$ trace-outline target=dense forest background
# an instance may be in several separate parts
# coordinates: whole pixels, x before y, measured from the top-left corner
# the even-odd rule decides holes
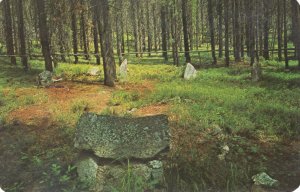
[[[192,56],[201,54],[200,50],[207,50],[211,52],[212,65],[217,64],[218,58],[225,58],[219,61],[229,67],[231,61],[239,62],[244,58],[249,57],[251,66],[261,55],[265,60],[276,59],[280,61],[284,60],[288,69],[288,59],[298,60],[300,66],[300,48],[299,5],[296,0],[223,0],[165,0],[161,1],[153,0],[140,1],[134,0],[65,0],[61,1],[27,0],[6,0],[1,3],[2,11],[1,18],[2,24],[0,39],[1,53],[10,56],[12,64],[16,64],[16,57],[21,57],[25,72],[31,68],[27,60],[42,54],[45,59],[45,69],[53,72],[53,65],[52,60],[65,62],[68,56],[74,56],[74,62],[78,63],[79,57],[83,57],[87,60],[95,58],[97,64],[104,63],[106,84],[114,85],[115,67],[114,55],[119,64],[129,54],[133,54],[137,57],[147,57],[154,53],[160,53],[165,61],[171,60],[175,65],[179,64],[184,55],[186,62],[200,62]]]

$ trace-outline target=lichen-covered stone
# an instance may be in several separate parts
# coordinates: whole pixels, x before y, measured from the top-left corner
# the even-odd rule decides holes
[[[154,188],[157,184],[161,184],[163,180],[163,168],[161,167],[158,169],[154,169],[150,166],[146,164],[136,163],[130,163],[126,165],[107,165],[99,166],[97,176],[97,182],[95,187],[95,191],[104,192],[110,192],[113,188],[117,191],[122,191],[125,185],[127,189],[129,184],[132,188],[134,184],[139,186],[136,187],[145,189],[145,187],[150,187],[149,184],[151,184]]]
[[[254,182],[255,185],[260,185],[268,187],[273,187],[278,185],[279,183],[278,181],[272,178],[264,172],[258,174],[253,176],[252,178]]]
[[[169,146],[169,140],[170,140],[167,116],[163,115],[135,118],[115,117],[98,115],[90,113],[85,113],[80,119],[78,123],[75,138],[75,147],[82,150],[94,151],[95,155],[101,158],[123,159],[132,158],[136,158],[145,159],[152,158]]]
[[[81,160],[76,164],[78,176],[80,181],[90,186],[94,185],[96,182],[97,174],[98,170],[98,166],[96,161],[94,159],[90,158],[86,158],[82,160]]]
[[[53,74],[49,71],[43,71],[43,72],[39,74],[37,78],[37,82],[39,86],[48,86],[52,84],[53,82],[52,78]]]

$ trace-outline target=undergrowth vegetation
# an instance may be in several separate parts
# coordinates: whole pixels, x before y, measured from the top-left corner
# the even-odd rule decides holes
[[[244,64],[235,65],[229,68],[204,68],[200,66],[197,78],[189,81],[182,80],[183,67],[155,64],[129,65],[127,80],[118,82],[117,88],[112,90],[108,100],[105,107],[97,109],[98,101],[81,95],[66,102],[62,103],[56,101],[48,105],[52,93],[44,89],[36,89],[35,84],[35,77],[41,70],[39,60],[31,64],[33,69],[29,74],[25,74],[21,69],[6,65],[0,73],[0,121],[10,125],[9,118],[11,112],[31,106],[42,106],[50,112],[53,125],[45,128],[53,138],[44,137],[34,142],[35,146],[28,148],[26,152],[20,154],[20,161],[27,163],[29,171],[36,171],[40,169],[42,173],[36,174],[42,179],[42,183],[53,189],[75,190],[76,184],[76,176],[71,165],[74,150],[73,145],[74,127],[82,113],[92,110],[98,113],[109,115],[123,115],[134,116],[132,110],[157,104],[168,105],[173,145],[167,172],[173,177],[166,176],[167,181],[183,191],[204,191],[211,188],[229,191],[237,191],[242,188],[249,188],[249,181],[252,175],[261,171],[267,171],[267,163],[270,157],[260,143],[267,143],[272,146],[287,139],[298,138],[300,131],[300,76],[299,72],[283,70],[283,63],[266,61],[262,62],[263,70],[263,79],[256,84],[251,81],[249,67]],[[95,82],[103,80],[102,69],[99,76],[94,77],[88,76],[88,71],[98,66],[85,64],[75,65],[65,63],[59,65],[55,72],[58,77],[63,77],[68,80],[83,82]],[[138,188],[142,185],[137,178],[129,174],[127,178],[123,178],[123,184],[119,189],[114,187],[114,191],[123,191],[133,185]],[[24,188],[25,183],[17,182],[6,188],[10,191],[17,191]],[[230,149],[224,160],[218,158],[224,146]],[[89,95],[102,94],[101,99],[109,93],[99,89]],[[25,139],[30,136],[25,134]],[[19,130],[21,136],[24,133]],[[38,129],[36,134],[40,134]]]

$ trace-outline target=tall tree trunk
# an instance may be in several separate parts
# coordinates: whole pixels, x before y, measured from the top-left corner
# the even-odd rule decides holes
[[[88,47],[88,42],[87,35],[85,34],[89,33],[87,31],[88,28],[86,27],[85,10],[85,5],[83,0],[81,0],[81,4],[83,8],[83,10],[81,12],[80,22],[81,28],[82,39],[84,51],[84,55],[86,60],[89,60]]]
[[[263,1],[264,15],[264,48],[263,55],[266,60],[269,60],[270,59],[269,54],[269,19],[270,21],[269,14],[269,2],[270,4],[269,0],[265,0]]]
[[[222,1],[224,0],[219,0],[218,5],[218,17],[219,21],[218,26],[218,33],[219,49],[219,57],[220,59],[223,55],[223,32],[222,27],[223,13],[222,15],[223,11],[222,13],[223,8]]]
[[[45,69],[48,71],[53,72],[53,68],[51,55],[50,44],[49,31],[47,23],[47,17],[45,9],[45,1],[43,0],[36,0],[38,16],[39,18],[39,22],[40,40],[43,54],[45,62]]]
[[[224,0],[224,14],[225,30],[225,64],[228,68],[229,64],[229,13],[228,8],[229,10],[228,0]]]
[[[190,63],[191,61],[191,59],[189,49],[189,43],[188,30],[187,15],[186,11],[187,13],[187,0],[182,0],[182,17],[183,29],[184,41],[184,45],[185,53],[186,63]]]
[[[300,68],[300,7],[297,1],[295,0],[291,0],[292,14],[292,39],[294,43],[296,51],[297,58],[298,60],[298,64]]]
[[[177,4],[177,0],[173,0],[173,6],[171,12],[171,17],[172,23],[171,27],[172,41],[172,50],[173,60],[173,64],[177,66],[179,65],[178,47],[178,26],[177,22],[178,20],[178,16],[174,13],[176,13]]]
[[[5,32],[6,44],[7,54],[10,55],[11,63],[11,64],[15,65],[17,64],[15,54],[14,47],[14,43],[13,34],[14,36],[12,25],[13,24],[12,21],[11,7],[10,0],[5,0],[3,1],[4,7],[3,5],[4,11],[4,16]]]
[[[277,0],[277,32],[278,30],[277,34],[278,48],[278,60],[281,61],[282,61],[282,13],[281,8],[282,4],[282,0]]]
[[[139,57],[139,50],[138,46],[139,44],[138,31],[137,27],[138,27],[136,15],[137,9],[137,2],[135,0],[131,0],[131,5],[133,10],[132,11],[132,22],[134,37],[134,48],[135,46],[136,57]]]
[[[79,60],[78,57],[78,46],[77,29],[77,20],[75,6],[75,1],[73,0],[71,0],[71,3],[73,7],[71,15],[71,22],[72,38],[73,52],[75,60],[74,63],[77,64]]]
[[[112,32],[110,19],[110,8],[108,2],[108,0],[101,0],[101,4],[102,19],[101,17],[103,24],[103,52],[105,61],[103,62],[104,64],[104,84],[108,86],[113,86],[115,85],[116,73],[116,68],[113,51]]]
[[[99,42],[98,33],[99,35],[98,26],[98,22],[97,22],[99,19],[97,11],[97,6],[94,6],[97,4],[96,0],[92,0],[92,4],[94,5],[93,10],[93,32],[94,48],[94,53],[96,58],[96,62],[99,66],[101,64],[100,60],[99,51]]]
[[[285,64],[285,68],[287,69],[289,68],[288,53],[288,33],[287,18],[287,11],[286,7],[287,5],[286,0],[284,0],[283,2],[283,6],[284,22],[284,50]]]
[[[150,15],[149,4],[149,0],[146,1],[147,13],[147,29],[148,39],[147,37],[148,43],[148,56],[151,56],[152,40],[152,36],[150,26]]]
[[[235,16],[235,23],[234,27],[235,27],[234,31],[235,41],[235,60],[236,62],[240,62],[241,60],[240,52],[241,48],[241,44],[240,29],[240,18],[239,13],[240,11],[239,0],[234,0]]]
[[[196,50],[199,50],[200,44],[200,0],[197,0],[196,5]]]
[[[211,64],[216,65],[217,63],[217,61],[215,51],[215,41],[214,30],[214,26],[213,9],[212,0],[208,0],[208,15],[210,34],[211,50],[213,61],[213,63]]]
[[[255,61],[255,31],[254,27],[255,29],[254,21],[255,23],[254,16],[254,9],[252,3],[253,2],[252,0],[248,2],[249,4],[249,10],[250,8],[249,13],[250,13],[248,18],[249,32],[249,42],[250,58],[251,58],[250,65],[253,66]]]
[[[28,63],[27,51],[26,50],[26,42],[25,37],[26,39],[24,23],[23,0],[18,0],[18,28],[20,43],[20,49],[21,59],[24,69],[26,72],[29,71],[30,67]]]
[[[166,16],[167,18],[167,13],[166,9],[167,9],[166,5],[162,5],[161,10],[161,22],[162,38],[162,48],[163,54],[162,54],[164,58],[165,61],[168,61],[167,42],[167,21],[165,20],[167,20]]]
[[[154,47],[156,53],[158,50],[157,35],[157,18],[155,16],[155,10],[156,4],[153,4],[152,12],[153,18],[154,35]]]

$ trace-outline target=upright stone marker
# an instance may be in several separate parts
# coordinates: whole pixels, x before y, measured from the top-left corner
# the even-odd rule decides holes
[[[187,64],[184,75],[184,79],[189,80],[196,77],[197,76],[197,72],[193,65],[192,65],[189,63],[187,63]]]
[[[127,75],[127,67],[128,63],[127,59],[125,59],[120,66],[120,72],[119,70],[120,76],[121,78],[126,79]]]

